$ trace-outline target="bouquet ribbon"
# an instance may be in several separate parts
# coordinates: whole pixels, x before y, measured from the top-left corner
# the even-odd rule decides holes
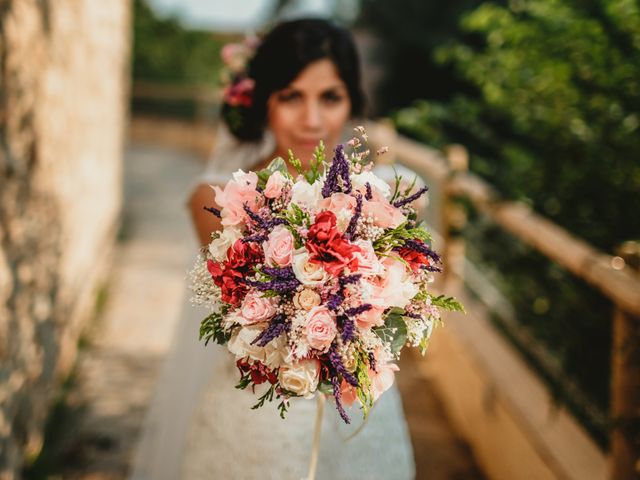
[[[311,455],[308,473],[306,480],[315,480],[320,443],[321,431],[323,414],[325,401],[326,399],[324,394],[319,393],[317,397],[317,407],[316,416]]]

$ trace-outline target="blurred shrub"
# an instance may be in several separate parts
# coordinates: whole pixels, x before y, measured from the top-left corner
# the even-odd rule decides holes
[[[182,26],[176,17],[159,17],[151,8],[145,0],[134,0],[134,43],[132,59],[134,80],[140,80],[182,84],[209,84],[216,87],[221,62],[219,52],[224,40],[210,32],[190,30]]]
[[[460,29],[452,28],[436,47],[423,46],[393,77],[409,76],[425,62],[454,76],[451,91],[443,91],[440,84],[424,77],[413,106],[397,111],[394,117],[400,131],[438,147],[454,142],[466,144],[471,152],[471,169],[497,187],[504,196],[528,203],[545,216],[609,253],[617,244],[640,236],[640,121],[640,6],[636,0],[513,0],[507,3],[486,2],[459,17],[433,26],[434,18],[422,18],[423,35],[430,38],[441,27],[459,23]],[[607,412],[611,306],[606,300],[532,252],[488,226],[475,223],[466,234],[475,246],[469,254],[487,268],[500,272],[497,282],[515,307],[522,327],[530,329],[561,361],[568,375],[579,383],[599,410]],[[416,11],[400,9],[384,21],[394,21],[397,29],[416,29]],[[602,441],[604,437],[603,425],[588,419],[588,411],[577,412]],[[419,30],[404,32],[399,44],[421,36]],[[388,92],[390,105],[401,107],[405,100],[398,101],[398,92]],[[449,7],[451,15],[462,11],[474,2],[455,2],[459,8]],[[389,30],[373,24],[391,42],[395,41]]]
[[[375,113],[384,113],[397,108],[407,106],[417,98],[442,99],[449,98],[452,93],[469,90],[468,83],[458,78],[452,66],[435,60],[432,54],[437,47],[451,41],[463,38],[470,43],[474,43],[474,38],[457,28],[461,16],[481,4],[481,0],[452,0],[445,2],[430,2],[422,0],[398,0],[391,2],[384,0],[361,0],[361,13],[356,25],[374,31],[383,42],[383,50],[378,52],[380,61],[385,64],[385,77],[382,82],[375,102],[381,111]]]

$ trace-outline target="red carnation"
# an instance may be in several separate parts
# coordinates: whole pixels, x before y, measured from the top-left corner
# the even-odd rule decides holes
[[[277,375],[275,370],[270,369],[260,362],[249,363],[246,359],[238,359],[236,364],[241,373],[249,372],[253,383],[256,384],[261,384],[268,380],[270,384],[275,384],[278,380]]]
[[[257,244],[253,242],[243,242],[239,239],[227,250],[227,261],[225,261],[225,265],[230,268],[244,272],[250,271],[253,266],[264,261],[264,254],[262,248]]]
[[[362,251],[359,247],[348,242],[336,226],[336,217],[334,213],[330,211],[324,211],[317,216],[315,222],[309,229],[307,236],[306,248],[311,254],[310,261],[321,264],[325,270],[334,276],[338,276],[346,266],[353,270],[357,268],[357,260],[352,254]]]
[[[425,254],[412,249],[407,247],[402,247],[398,252],[401,257],[410,265],[411,269],[415,272],[419,270],[421,266],[428,266],[431,264],[429,258]]]
[[[243,275],[240,271],[228,267],[227,262],[223,263],[217,263],[211,260],[207,260],[207,267],[215,284],[221,289],[222,300],[232,305],[236,306],[240,304],[247,291],[247,287],[242,283]]]
[[[221,290],[222,300],[232,305],[236,306],[240,304],[248,289],[242,280],[246,276],[253,266],[264,261],[264,255],[261,248],[253,243],[244,243],[239,239],[227,250],[227,260],[222,263],[218,263],[208,260],[207,267],[212,276],[213,281]]]

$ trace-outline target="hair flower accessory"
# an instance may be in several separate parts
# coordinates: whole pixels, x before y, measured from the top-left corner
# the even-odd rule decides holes
[[[221,72],[222,95],[224,103],[232,107],[250,107],[252,103],[252,95],[255,82],[247,76],[247,68],[249,60],[253,57],[255,50],[259,44],[259,39],[255,36],[249,36],[244,41],[237,43],[230,43],[225,45],[221,50],[221,58],[224,64],[224,67]]]

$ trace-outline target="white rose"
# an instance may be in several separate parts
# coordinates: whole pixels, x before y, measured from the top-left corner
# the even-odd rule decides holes
[[[269,368],[273,369],[281,366],[289,352],[286,346],[286,338],[282,335],[273,340],[263,347],[258,346],[257,344],[251,345],[251,343],[263,330],[267,324],[243,326],[234,332],[227,345],[230,352],[235,355],[237,359],[249,358],[250,360],[259,361],[266,365]]]
[[[309,261],[310,256],[307,250],[304,247],[294,251],[292,266],[295,275],[298,280],[305,285],[310,286],[315,286],[323,284],[330,278],[329,274],[320,265]]]
[[[234,180],[239,183],[247,180],[252,179],[255,174],[252,172],[245,172],[241,169],[238,169],[237,171],[232,174]]]
[[[242,234],[239,229],[232,227],[226,227],[217,239],[212,240],[209,246],[209,251],[215,260],[219,262],[225,261],[228,248],[232,246],[238,239],[242,237]]]
[[[340,210],[336,216],[336,225],[339,231],[343,233],[347,230],[353,216],[353,213],[347,210]]]
[[[319,377],[319,362],[316,360],[307,359],[288,366],[282,366],[279,371],[279,380],[282,387],[298,395],[308,398],[312,397],[317,388]]]
[[[395,259],[388,258],[382,263],[386,266],[386,271],[383,278],[383,288],[381,294],[388,306],[393,306],[403,308],[410,303],[411,299],[418,293],[419,289],[412,281],[411,275],[403,263]]]
[[[368,183],[373,187],[379,190],[379,191],[384,197],[388,199],[391,194],[391,188],[389,184],[385,181],[370,171],[365,171],[358,174],[352,175],[351,180],[354,187],[358,190],[366,189],[366,183]]]
[[[317,208],[317,206],[322,199],[322,185],[320,181],[316,181],[311,186],[305,179],[299,180],[293,185],[291,193],[292,193],[291,202],[301,206],[305,206],[312,209]]]

